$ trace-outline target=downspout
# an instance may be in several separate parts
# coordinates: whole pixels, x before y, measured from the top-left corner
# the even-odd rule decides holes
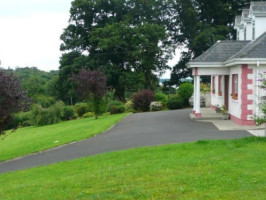
[[[256,76],[257,85],[256,90],[256,116],[260,115],[259,114],[259,81],[258,83],[259,77],[259,69],[260,63],[261,62],[257,61]]]

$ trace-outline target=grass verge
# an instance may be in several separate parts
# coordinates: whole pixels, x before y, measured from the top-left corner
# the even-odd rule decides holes
[[[128,114],[119,114],[103,117],[103,116],[96,120],[92,118],[73,120],[52,125],[39,127],[30,127],[22,128],[17,130],[13,133],[6,133],[9,135],[0,138],[0,161],[2,161],[14,158],[58,146],[75,141],[79,141],[93,136],[97,134],[102,133],[125,117]]]
[[[143,148],[132,149],[124,151],[103,154],[66,162],[59,163],[44,167],[4,174],[0,175],[0,199],[11,200],[23,199],[32,200],[38,199],[47,200],[55,199],[59,200],[116,199],[180,199],[184,200],[199,199],[203,200],[207,199],[224,200],[232,199],[237,200],[243,199],[254,200],[265,199],[266,193],[266,161],[265,157],[266,153],[266,138],[252,138],[238,140],[224,141],[202,141],[194,143],[180,144]]]

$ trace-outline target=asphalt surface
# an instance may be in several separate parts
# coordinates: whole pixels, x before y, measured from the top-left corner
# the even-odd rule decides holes
[[[21,158],[0,163],[0,173],[3,173],[42,165],[46,165],[62,161],[70,160],[86,156],[107,152],[143,146],[148,146],[197,141],[202,140],[233,139],[251,136],[247,131],[219,131],[212,123],[208,123],[193,121],[189,118],[190,109],[185,110],[156,112],[134,114],[130,115],[125,119],[105,134],[101,134],[89,139],[76,143],[66,145],[59,148],[46,151],[41,153],[29,155]]]

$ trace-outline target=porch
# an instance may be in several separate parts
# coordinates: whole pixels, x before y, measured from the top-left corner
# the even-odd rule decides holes
[[[197,117],[192,113],[190,114],[190,118],[193,120],[201,122],[208,122],[213,123],[213,124],[217,129],[221,131],[238,130],[245,130],[249,132],[254,135],[259,136],[264,134],[264,129],[265,129],[264,125],[258,126],[245,126],[239,125],[230,120],[224,120],[223,121],[222,116],[220,113],[216,113],[213,109],[209,108],[201,108],[201,117]]]

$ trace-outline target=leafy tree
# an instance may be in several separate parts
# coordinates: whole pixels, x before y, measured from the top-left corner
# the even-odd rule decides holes
[[[77,91],[83,98],[88,99],[92,98],[94,105],[95,118],[97,119],[100,112],[100,103],[107,91],[106,82],[106,78],[102,72],[98,70],[92,71],[89,69],[82,69],[78,74],[74,74],[72,75],[72,79],[77,85],[76,89]]]
[[[22,89],[20,82],[12,73],[8,73],[2,70],[0,70],[0,120],[0,136],[2,133],[3,135],[7,125],[8,124],[13,120],[13,114],[23,109],[26,109],[28,104],[28,100],[25,93]]]
[[[173,7],[177,14],[174,26],[177,27],[177,34],[175,34],[173,38],[177,44],[183,46],[185,50],[182,54],[181,58],[179,62],[173,69],[170,82],[172,84],[180,84],[179,80],[188,76],[191,76],[191,71],[188,71],[185,65],[188,61],[200,55],[210,47],[218,40],[232,39],[235,38],[235,32],[233,28],[233,24],[235,16],[240,13],[241,9],[249,5],[245,4],[250,2],[250,0],[178,0],[174,0]],[[203,80],[205,82],[209,80]]]
[[[78,72],[81,68],[100,69],[104,72],[108,80],[107,84],[115,89],[115,96],[121,100],[125,100],[125,94],[126,90],[136,90],[136,87],[132,87],[132,80],[139,81],[138,88],[146,88],[153,89],[154,85],[158,81],[154,72],[161,72],[168,68],[167,61],[171,51],[169,40],[167,33],[169,16],[167,8],[170,1],[166,0],[161,1],[153,0],[146,1],[130,0],[116,0],[112,1],[104,0],[100,1],[94,0],[82,1],[84,0],[74,0],[71,9],[70,23],[61,36],[62,41],[61,50],[65,52],[61,58],[60,65],[60,75],[58,87],[64,99],[69,98],[71,90],[74,87],[69,78],[73,72]]]

